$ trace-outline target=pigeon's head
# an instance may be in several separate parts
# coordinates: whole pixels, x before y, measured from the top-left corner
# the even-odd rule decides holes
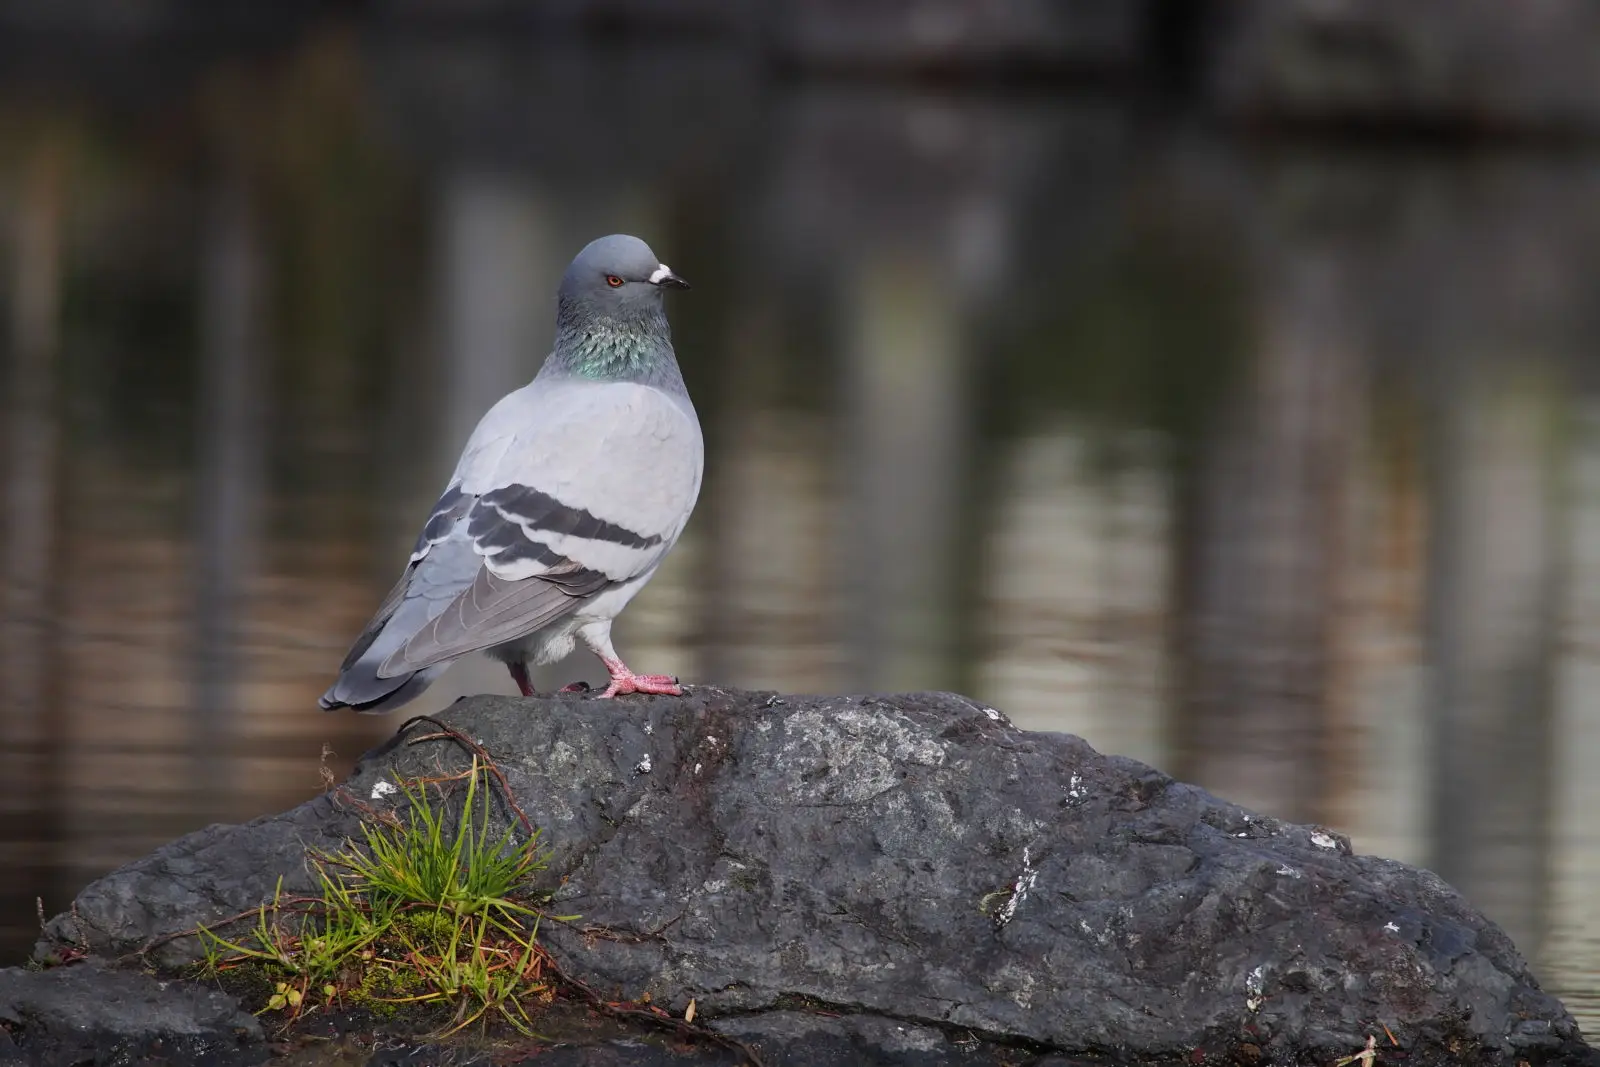
[[[561,305],[618,318],[631,318],[639,312],[658,308],[665,289],[687,289],[690,285],[657,258],[645,242],[633,236],[619,234],[598,238],[585,247],[567,268],[560,289]]]

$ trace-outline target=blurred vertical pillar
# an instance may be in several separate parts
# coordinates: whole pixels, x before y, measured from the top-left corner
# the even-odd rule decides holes
[[[831,405],[835,434],[838,540],[826,603],[828,633],[842,636],[838,683],[853,688],[970,686],[977,675],[986,544],[994,532],[994,452],[983,432],[1015,433],[1013,410],[990,416],[991,376],[980,361],[997,356],[979,328],[1005,332],[1021,280],[1056,269],[1104,227],[1125,170],[1124,115],[1116,107],[949,97],[909,89],[830,84],[807,85],[788,94],[772,127],[774,149],[758,247],[765,278],[784,273],[784,291],[820,349],[840,351]]]
[[[843,398],[855,522],[849,532],[849,623],[855,658],[849,683],[860,691],[954,687],[959,562],[953,558],[969,431],[959,294],[948,291],[950,275],[937,254],[898,254],[892,247],[864,249],[852,284]]]
[[[430,475],[423,480],[428,500],[405,501],[405,517],[396,519],[410,538],[481,416],[506,393],[530,381],[550,346],[554,323],[554,292],[565,260],[532,180],[513,171],[503,174],[477,167],[457,166],[442,173],[438,294],[441,333],[438,365],[446,376],[437,389],[440,435],[435,442]],[[462,692],[513,692],[502,667],[480,657],[467,657],[418,704],[418,712],[445,705]]]
[[[820,412],[804,398],[810,390],[795,379],[811,372],[826,350],[814,344],[777,297],[794,300],[797,287],[760,278],[758,285],[740,284],[728,298],[727,333],[715,374],[696,395],[709,445],[706,478],[695,522],[703,537],[700,665],[707,680],[794,692],[835,690],[843,657],[832,623],[837,619],[840,561],[831,537],[840,509],[832,457],[837,428],[829,411]],[[754,267],[740,272],[742,277],[757,278]]]
[[[62,188],[62,162],[56,145],[44,144],[27,158],[15,232],[11,308],[11,370],[7,387],[7,487],[5,517],[5,640],[0,650],[3,657],[6,699],[1,706],[8,749],[37,744],[41,738],[49,667],[46,652],[52,634],[51,597],[55,555],[58,433],[55,410],[55,365],[60,339]]]
[[[10,312],[10,371],[5,386],[5,488],[3,524],[5,557],[0,622],[0,803],[8,816],[20,810],[35,815],[25,826],[14,825],[27,851],[53,845],[59,838],[54,826],[60,815],[58,758],[62,724],[52,697],[58,668],[56,581],[59,450],[55,380],[60,341],[65,163],[61,146],[46,135],[25,157],[13,240]],[[38,889],[16,887],[30,896]],[[37,854],[24,862],[42,862]]]
[[[956,687],[966,680],[979,542],[992,526],[979,466],[988,456],[975,445],[979,415],[973,389],[975,345],[971,330],[1004,291],[1023,194],[1069,131],[1060,111],[829,85],[791,93],[780,119],[760,255],[792,278],[814,280],[812,291],[789,284],[804,315],[821,326],[819,342],[840,351],[835,393],[838,512],[837,566],[826,608],[837,610],[830,630],[843,636],[838,684],[858,689]],[[1097,192],[1074,171],[1070,194]],[[1068,195],[1053,182],[1052,197]]]
[[[1246,806],[1299,822],[1328,818],[1333,723],[1342,694],[1337,677],[1349,470],[1360,426],[1358,350],[1351,334],[1352,309],[1341,264],[1327,253],[1297,252],[1274,264],[1258,302],[1264,313],[1254,367],[1231,404],[1221,412],[1183,503],[1189,530],[1179,568],[1179,625],[1183,628],[1178,773]]]
[[[235,718],[244,713],[245,624],[250,579],[257,564],[264,472],[264,421],[267,383],[264,367],[263,253],[257,209],[244,165],[229,161],[207,207],[200,251],[201,363],[197,433],[195,642],[193,667],[195,682],[191,747],[199,811],[222,809],[230,785]]]
[[[440,451],[442,479],[483,413],[503,395],[530,380],[549,348],[554,325],[554,293],[565,259],[544,225],[544,213],[529,181],[473,170],[456,170],[444,175],[442,226],[443,365],[449,374],[443,389],[445,416]]]
[[[1548,924],[1550,883],[1551,771],[1556,663],[1564,584],[1563,462],[1558,446],[1563,413],[1557,384],[1536,375],[1491,383],[1483,379],[1490,368],[1457,351],[1436,379],[1439,398],[1430,429],[1430,548],[1426,603],[1426,635],[1430,668],[1427,696],[1431,782],[1430,866],[1506,929],[1523,951],[1535,954]]]

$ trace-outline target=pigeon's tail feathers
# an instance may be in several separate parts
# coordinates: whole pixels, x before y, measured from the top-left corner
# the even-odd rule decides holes
[[[375,714],[387,712],[412,700],[425,691],[445,668],[438,666],[396,678],[388,679],[371,678],[377,684],[357,692],[355,687],[344,684],[343,678],[318,700],[320,705],[326,712],[348,707],[362,714]]]
[[[318,702],[326,711],[345,706],[376,713],[389,710],[419,695],[448,666],[445,662],[387,667],[386,662],[405,646],[466,587],[470,586],[481,561],[468,537],[451,538],[448,531],[434,529],[432,519],[409,565],[345,658],[336,681]],[[441,502],[441,509],[451,501],[452,489]]]
[[[386,660],[427,623],[427,602],[400,598],[399,603],[374,619],[347,656],[336,681],[320,699],[319,704],[325,710],[349,707],[365,712],[386,712],[419,695],[445,668],[445,664],[386,677],[379,672]]]
[[[406,574],[385,600],[379,610],[353,644],[340,666],[341,677],[359,663],[384,632],[397,607],[401,603],[410,572],[409,567]]]

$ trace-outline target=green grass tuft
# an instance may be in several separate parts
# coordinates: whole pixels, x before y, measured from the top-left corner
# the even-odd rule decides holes
[[[511,826],[491,843],[492,799],[489,789],[479,790],[479,766],[474,758],[462,814],[451,831],[447,807],[432,805],[425,784],[398,783],[410,805],[411,820],[397,828],[385,825],[363,824],[366,853],[351,848],[324,858],[331,864],[343,868],[359,883],[368,899],[401,905],[423,904],[462,915],[491,914],[500,918],[537,913],[512,901],[512,895],[530,876],[543,868],[543,855],[537,850],[538,830],[519,843]]]
[[[405,1005],[454,1006],[449,1033],[480,1020],[503,1019],[521,1032],[533,1033],[527,1004],[550,999],[544,953],[535,941],[540,915],[526,882],[546,865],[537,830],[519,840],[513,827],[491,837],[493,801],[486,770],[475,757],[469,772],[443,782],[397,782],[407,802],[404,818],[363,824],[363,844],[310,854],[320,892],[314,897],[284,899],[280,880],[272,902],[262,904],[248,933],[233,940],[203,926],[199,930],[208,974],[255,967],[271,981],[262,1012],[283,1011],[290,1022],[310,1011],[351,1003],[383,1010]],[[466,793],[460,815],[454,817],[441,789],[447,781],[466,781]]]

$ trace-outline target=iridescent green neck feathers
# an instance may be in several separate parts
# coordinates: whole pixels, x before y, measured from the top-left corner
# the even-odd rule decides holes
[[[558,314],[555,345],[540,374],[576,377],[602,382],[626,381],[683,389],[682,378],[676,362],[666,316],[657,299],[652,307],[636,307],[626,317],[596,312],[579,301],[562,301]]]

